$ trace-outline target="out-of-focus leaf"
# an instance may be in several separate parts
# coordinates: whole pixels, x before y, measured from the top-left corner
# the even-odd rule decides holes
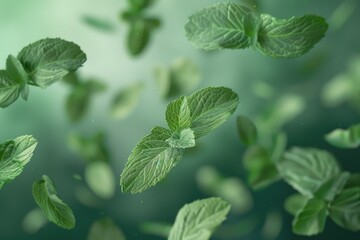
[[[359,187],[360,185],[360,173],[353,173],[355,174],[351,174],[345,186],[345,188]]]
[[[252,90],[255,95],[264,99],[270,99],[274,96],[276,92],[274,88],[269,84],[263,81],[256,81],[252,86]]]
[[[98,17],[88,15],[84,15],[82,18],[82,21],[89,26],[98,30],[99,30],[107,32],[113,32],[115,29],[115,27],[113,23],[105,19]]]
[[[87,240],[126,240],[125,236],[115,223],[109,218],[101,218],[92,224],[89,231],[88,235]]]
[[[296,214],[297,216],[298,212],[302,210],[306,204],[309,199],[307,197],[300,194],[294,194],[286,198],[284,205],[284,209],[290,214],[295,216]]]
[[[42,209],[36,208],[26,214],[22,222],[22,225],[25,232],[29,234],[33,234],[40,230],[43,227],[48,223],[48,221],[41,210]]]
[[[90,163],[86,166],[84,175],[86,183],[87,183],[89,187],[95,194],[101,198],[106,199],[112,198],[115,192],[115,180],[113,172],[111,168],[107,162],[101,161],[95,161]]]
[[[143,233],[148,234],[149,234],[165,238],[167,238],[171,229],[172,225],[168,223],[149,222],[145,222],[140,225],[140,229]]]
[[[322,95],[321,93],[323,103],[328,107],[335,107],[348,100],[351,95],[352,89],[351,89],[353,85],[346,74],[339,74],[328,82],[326,84],[323,88],[322,91]]]
[[[23,83],[15,82],[17,81],[12,80],[9,74],[6,70],[0,70],[0,107],[4,108],[8,106],[17,100],[23,90]]]
[[[128,49],[131,55],[136,56],[140,55],[143,52],[147,45],[149,41],[150,37],[150,30],[145,20],[143,19],[138,18],[136,19],[130,23],[130,27],[128,35],[127,43]]]
[[[356,1],[351,0],[347,0],[340,3],[339,5],[330,16],[329,20],[329,24],[334,31],[339,30],[353,14],[356,9]]]
[[[168,98],[169,96],[170,89],[171,85],[171,71],[168,69],[160,67],[156,67],[154,70],[154,76],[156,87],[159,93],[162,98]]]
[[[264,239],[272,240],[274,239],[278,239],[278,237],[281,231],[283,224],[283,220],[281,214],[278,212],[270,211],[272,212],[267,213],[264,225],[261,232]]]
[[[144,10],[144,9],[149,7],[157,0],[128,0],[128,2],[133,10],[137,12],[140,11]]]
[[[329,179],[328,181],[323,184],[315,194],[318,198],[323,199],[328,201],[332,201],[335,197],[335,196],[341,192],[346,184],[349,177],[350,177],[350,173],[346,172],[343,172],[338,175]]]
[[[237,126],[238,134],[243,144],[247,145],[251,145],[256,143],[257,139],[257,129],[254,123],[248,118],[244,116],[240,115],[237,118]]]
[[[223,224],[214,232],[213,236],[219,239],[241,239],[247,235],[248,235],[255,231],[259,225],[260,221],[261,221],[258,216],[254,215],[250,215],[249,217],[243,218],[239,221],[234,223]]]
[[[82,187],[78,187],[75,191],[75,196],[78,201],[85,206],[94,208],[97,207],[101,206],[101,205],[98,198],[87,188],[83,186]]]
[[[133,110],[136,106],[138,102],[140,97],[140,93],[141,93],[145,85],[141,82],[137,82],[135,83],[130,85],[120,90],[114,97],[112,102],[110,111],[112,116],[118,119],[123,119],[127,117]]]
[[[277,134],[276,133],[273,143],[271,157],[272,162],[276,164],[278,162],[281,160],[286,149],[287,141],[287,137],[285,133],[283,132],[281,132]]]
[[[355,148],[359,146],[360,146],[360,124],[355,124],[357,125],[353,125],[347,129],[336,129],[329,133],[325,135],[325,140],[330,144],[337,147],[342,148]]]

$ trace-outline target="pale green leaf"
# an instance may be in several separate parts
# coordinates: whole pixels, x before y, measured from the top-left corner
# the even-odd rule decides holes
[[[23,89],[23,84],[12,80],[9,74],[6,70],[0,70],[0,107],[4,108],[8,106],[17,100],[19,96]]]
[[[277,164],[278,170],[285,181],[302,194],[310,197],[314,196],[314,193],[318,191],[323,184],[340,173],[340,168],[334,156],[327,152],[322,150],[309,148],[299,148],[295,147],[284,153],[284,159]]]
[[[336,223],[342,227],[349,230],[354,231],[360,231],[360,186],[346,189],[336,196],[334,200],[330,203],[329,207],[329,211],[331,219]]]
[[[349,78],[348,74],[341,73],[336,76],[328,81],[324,86],[321,93],[322,102],[323,102],[325,106],[329,107],[333,107],[337,106],[350,99],[353,91],[353,84]]]
[[[75,71],[86,61],[86,55],[75,43],[66,41],[59,38],[46,38],[33,43],[22,49],[18,56],[18,58],[24,67],[30,78],[30,83],[42,87],[40,88],[45,88],[60,80],[70,72]]]
[[[109,218],[101,218],[92,224],[89,231],[88,235],[87,240],[126,240],[125,236],[115,223]]]
[[[154,70],[154,79],[157,89],[159,93],[162,98],[168,98],[169,96],[170,91],[171,87],[171,71],[168,69],[160,67],[156,67]]]
[[[150,134],[144,137],[133,150],[129,157],[121,176],[120,182],[121,188],[123,192],[139,193],[154,185],[166,177],[166,176],[175,165],[179,162],[183,155],[183,149],[173,148],[165,141],[172,136],[172,131],[159,127],[155,127]]]
[[[257,23],[252,23],[253,25],[248,26],[248,20],[254,18],[251,9],[235,3],[227,2],[229,3],[219,3],[204,9],[191,16],[185,26],[186,34],[189,41],[197,48],[208,50],[212,50],[228,48],[233,49],[246,48],[250,46],[253,40],[252,39],[253,32],[256,27]]]
[[[38,180],[33,183],[32,192],[33,197],[38,205],[42,210],[45,215],[49,221],[54,223],[60,227],[67,229],[71,229],[75,227],[75,218],[73,213],[70,207],[66,204],[59,198],[55,189],[55,186],[52,180],[47,176],[43,175],[42,179]]]
[[[269,240],[278,239],[278,238],[283,226],[283,219],[280,212],[276,211],[269,211],[271,212],[267,213],[265,220],[264,225],[261,232],[263,237],[265,240]]]
[[[323,199],[327,201],[332,201],[335,197],[338,194],[342,191],[346,184],[351,174],[347,172],[343,172],[338,175],[329,179],[328,181],[323,184],[315,194],[318,198]]]
[[[240,138],[242,143],[246,145],[250,145],[254,144],[257,140],[257,129],[254,123],[248,118],[244,116],[240,115],[237,118],[237,126],[238,134]]]
[[[195,133],[196,139],[204,135],[205,135],[225,122],[236,109],[239,103],[239,99],[238,95],[229,88],[221,87],[210,87],[198,91],[194,93],[188,97],[188,103],[191,113],[192,121],[191,128]]]
[[[172,227],[172,225],[167,223],[151,222],[145,222],[140,225],[140,229],[143,233],[148,234],[159,236],[165,238],[167,238]]]
[[[139,101],[140,95],[144,87],[144,83],[140,82],[137,82],[125,87],[116,93],[115,97],[113,99],[110,110],[112,116],[117,119],[123,119],[127,117],[134,109]]]
[[[284,205],[285,210],[290,214],[295,216],[296,214],[297,216],[298,212],[302,210],[306,204],[309,199],[307,197],[300,194],[294,194],[286,198]]]
[[[337,147],[342,148],[357,148],[360,144],[360,124],[355,124],[357,125],[353,125],[347,129],[336,129],[329,133],[325,135],[325,140],[330,144]]]
[[[74,122],[78,121],[82,118],[83,118],[89,108],[91,96],[91,93],[85,84],[79,84],[73,89],[67,97],[66,100],[66,111],[68,116],[72,122]]]
[[[261,23],[258,34],[258,40],[256,47],[259,51],[266,55],[273,57],[296,57],[304,54],[310,50],[313,46],[323,38],[328,27],[328,25],[323,17],[312,15],[307,15],[300,17],[293,17],[289,19],[278,19],[266,14],[261,14]]]
[[[171,230],[169,235],[168,240],[208,240],[215,229],[225,220],[228,213],[230,209],[230,205],[226,202],[218,198],[207,198],[209,199],[198,200],[186,205],[180,209],[176,217],[175,222]]]
[[[322,232],[324,228],[326,220],[328,214],[327,207],[327,203],[323,200],[314,198],[307,201],[306,205],[298,212],[293,222],[293,232],[299,235],[303,235],[308,236],[316,235]]]
[[[183,96],[171,102],[167,107],[165,115],[166,116],[166,120],[170,129],[174,131],[180,131],[184,129],[189,128],[191,125],[191,114],[190,109],[188,105],[187,96]]]
[[[22,225],[25,232],[29,234],[33,234],[40,230],[41,228],[45,226],[48,222],[41,209],[37,208],[35,208],[26,214],[22,222]]]
[[[30,160],[37,144],[37,140],[30,135],[25,135],[16,138],[12,140],[7,141],[0,144],[0,190],[3,186],[3,185],[11,181],[15,178],[22,172],[24,167]]]
[[[115,180],[113,172],[109,164],[103,161],[95,161],[90,163],[86,166],[84,174],[85,180],[89,187],[95,194],[101,198],[105,199],[109,199],[114,196],[115,190]]]
[[[194,147],[195,145],[195,137],[194,132],[189,128],[188,128],[181,130],[180,133],[175,132],[170,138],[165,141],[168,142],[170,146],[176,148],[180,148],[184,149]]]

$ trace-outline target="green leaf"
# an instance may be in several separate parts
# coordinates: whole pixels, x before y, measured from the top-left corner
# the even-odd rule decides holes
[[[30,160],[37,144],[37,140],[30,135],[25,135],[16,138],[12,140],[7,141],[0,144],[0,190],[3,186],[3,185],[11,181],[17,177],[23,170],[25,166]]]
[[[212,50],[228,48],[233,49],[248,48],[252,42],[252,31],[257,28],[255,26],[247,27],[246,23],[248,18],[253,16],[251,9],[241,5],[229,2],[230,3],[219,3],[199,11],[190,17],[185,26],[186,34],[188,39],[196,48],[200,48],[206,50]]]
[[[356,148],[360,146],[360,124],[355,124],[357,125],[353,125],[347,129],[346,130],[342,129],[336,129],[329,133],[325,135],[325,140],[330,144],[337,147],[342,148]]]
[[[257,129],[254,123],[248,118],[244,116],[239,115],[237,118],[237,126],[238,134],[243,144],[247,145],[251,145],[257,142]]]
[[[78,121],[84,117],[89,108],[91,96],[92,95],[91,93],[85,84],[80,84],[74,88],[67,97],[66,100],[66,111],[68,116],[72,122],[74,122]]]
[[[159,93],[162,98],[168,98],[169,96],[170,91],[171,87],[171,71],[168,69],[160,67],[156,67],[153,72],[155,84],[156,84],[156,87]]]
[[[191,125],[191,114],[190,109],[188,105],[187,96],[183,96],[171,102],[167,107],[165,115],[166,116],[166,120],[170,129],[174,131],[180,131],[184,129],[189,128]]]
[[[285,210],[290,214],[295,216],[296,214],[297,216],[298,212],[302,210],[306,204],[309,199],[307,197],[300,194],[294,194],[286,198],[284,205]]]
[[[307,15],[300,17],[293,17],[289,19],[278,19],[266,14],[261,14],[261,23],[258,34],[258,40],[256,47],[259,51],[268,56],[279,58],[280,57],[296,57],[304,54],[310,50],[313,46],[323,38],[328,28],[328,25],[323,17],[312,15]]]
[[[11,79],[20,85],[21,85],[22,89],[21,95],[24,100],[27,100],[28,96],[28,88],[27,83],[29,78],[20,61],[15,57],[11,55],[9,55],[6,62],[6,69]]]
[[[45,88],[56,82],[60,80],[70,72],[75,71],[86,61],[86,56],[79,46],[74,43],[63,40],[59,38],[46,38],[33,43],[22,49],[18,56],[18,58],[31,79],[28,83]]]
[[[130,27],[128,35],[127,43],[128,49],[131,55],[136,56],[140,55],[143,52],[147,45],[149,41],[150,37],[150,30],[145,20],[140,18],[139,18],[137,19],[136,19],[130,23]]]
[[[23,90],[23,84],[12,80],[9,74],[6,70],[0,70],[0,107],[4,108],[8,106],[17,100],[20,94]]]
[[[88,235],[87,240],[124,240],[126,239],[124,235],[120,229],[115,224],[110,218],[101,218],[94,222],[91,226]]]
[[[353,187],[344,190],[338,195],[335,198],[329,205],[329,211],[331,219],[340,226],[346,229],[353,231],[360,231],[360,187]]]
[[[172,225],[167,223],[153,222],[145,222],[141,224],[140,227],[141,232],[146,233],[144,234],[149,234],[162,237],[165,238],[167,238],[172,227]]]
[[[299,235],[312,236],[320,233],[323,231],[328,213],[327,210],[327,203],[323,200],[314,198],[309,200],[303,208],[297,214],[293,222],[293,232]]]
[[[82,17],[82,21],[89,26],[102,31],[108,32],[112,32],[116,29],[115,28],[114,24],[109,21],[108,20],[93,16],[87,15],[86,15]]]
[[[260,146],[254,145],[247,149],[243,157],[243,161],[244,167],[248,174],[248,181],[251,187],[255,189],[255,190],[263,188],[278,180],[279,176],[278,172],[273,162],[271,161],[270,152],[266,149]]]
[[[315,194],[318,198],[323,199],[328,201],[332,201],[335,197],[338,194],[342,191],[346,184],[351,174],[347,172],[343,172],[338,175],[334,177],[333,177],[323,184]]]
[[[183,155],[183,149],[173,148],[165,141],[172,136],[172,131],[159,127],[155,127],[151,132],[151,133],[143,138],[132,151],[121,175],[120,184],[123,192],[139,193],[154,185],[166,177],[166,176],[175,165],[179,162]]]
[[[322,100],[323,104],[327,107],[334,107],[339,105],[344,102],[352,98],[351,97],[353,90],[353,84],[349,78],[348,74],[341,73],[336,76],[328,81],[327,81],[322,90],[321,95]]]
[[[340,173],[340,168],[334,156],[327,152],[322,150],[309,148],[298,148],[296,147],[284,153],[284,159],[280,162],[277,165],[279,172],[285,181],[302,194],[306,196],[313,197],[315,192],[317,192],[326,182]]]
[[[38,205],[42,210],[45,215],[49,221],[54,223],[60,227],[67,229],[71,229],[75,227],[75,218],[72,211],[70,207],[66,204],[59,198],[55,189],[55,186],[52,180],[47,176],[43,175],[41,180],[38,180],[33,183],[32,192],[33,197]]]
[[[180,133],[175,132],[170,138],[165,141],[168,142],[171,147],[176,148],[180,148],[184,149],[194,147],[195,145],[195,137],[194,132],[189,128],[188,128],[181,130]]]
[[[131,8],[138,12],[140,12],[140,11],[145,9],[146,8],[150,7],[155,1],[156,0],[128,0],[129,4],[130,4]]]
[[[41,228],[45,226],[48,222],[41,209],[37,208],[35,208],[26,214],[22,222],[22,225],[25,232],[29,234],[33,234],[40,230]]]
[[[190,109],[191,113],[192,121],[191,128],[195,133],[196,138],[198,138],[205,135],[225,122],[236,109],[239,103],[239,99],[237,94],[228,88],[222,87],[210,87],[198,91],[194,93],[188,97],[188,105]]]
[[[109,164],[103,161],[95,161],[90,163],[86,166],[84,175],[86,183],[87,183],[89,187],[95,194],[101,198],[105,199],[109,199],[114,196],[115,190],[115,180],[113,172],[110,167]]]
[[[230,209],[230,205],[226,202],[218,198],[207,198],[209,199],[198,200],[186,205],[180,209],[176,217],[175,222],[170,232],[168,240],[208,240],[215,229],[225,220],[228,213]]]
[[[356,174],[351,174],[347,181],[346,186],[345,184],[345,188],[349,188],[356,187],[360,186],[360,173],[354,173]]]
[[[122,89],[118,92],[116,94],[112,102],[110,111],[112,116],[117,119],[123,119],[125,118],[133,111],[137,104],[140,96],[140,94],[143,90],[144,86],[144,83],[140,82],[136,82],[136,83],[130,85]]]

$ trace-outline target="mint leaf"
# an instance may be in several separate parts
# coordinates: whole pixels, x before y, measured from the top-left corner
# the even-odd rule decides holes
[[[353,173],[355,174],[351,174],[346,183],[345,188],[349,188],[356,187],[360,186],[360,173]]]
[[[155,1],[156,0],[128,0],[129,4],[130,4],[132,9],[136,11],[140,11],[151,6]]]
[[[255,143],[257,139],[257,129],[254,123],[248,118],[244,116],[239,115],[237,118],[237,126],[238,134],[243,144],[247,145],[251,145]]]
[[[188,97],[188,105],[190,109],[192,119],[191,128],[194,132],[197,139],[198,138],[208,133],[226,121],[230,116],[236,109],[239,102],[238,95],[228,88],[222,87],[210,87],[198,91],[194,93]]]
[[[355,148],[360,146],[360,124],[355,124],[357,125],[353,125],[347,129],[346,130],[342,129],[336,129],[329,133],[325,135],[325,140],[330,144],[337,147],[342,148]]]
[[[351,174],[347,172],[343,172],[338,175],[334,177],[333,177],[323,184],[315,194],[317,197],[328,201],[332,201],[335,197],[338,194],[342,191],[346,184]]]
[[[60,227],[67,229],[71,229],[75,227],[75,218],[71,209],[59,198],[55,189],[55,186],[52,180],[47,176],[43,175],[41,180],[38,180],[33,183],[32,192],[33,197],[38,205],[42,210],[45,215],[49,221],[54,223]]]
[[[167,223],[155,222],[145,222],[140,225],[140,231],[146,234],[149,234],[162,237],[165,238],[167,238],[171,229],[172,225]]]
[[[43,227],[48,223],[48,221],[42,212],[42,210],[38,208],[36,208],[27,213],[23,219],[22,224],[24,231],[29,234],[33,234],[40,230]]]
[[[113,221],[112,219],[108,218],[101,218],[94,222],[91,226],[88,235],[87,240],[124,240],[126,239],[123,233]]]
[[[111,168],[107,162],[101,161],[95,161],[90,163],[86,166],[84,174],[85,180],[90,189],[99,197],[105,199],[109,199],[114,196],[115,190],[115,180],[113,172]]]
[[[261,14],[261,23],[258,34],[258,39],[256,47],[259,51],[268,56],[275,57],[296,57],[304,54],[310,50],[313,46],[323,38],[327,30],[328,26],[324,18],[313,15],[307,15],[300,17],[293,17],[289,19],[278,19],[266,14]]]
[[[230,3],[219,3],[198,12],[191,16],[185,26],[186,34],[188,39],[196,48],[200,48],[206,50],[212,50],[228,48],[233,49],[246,48],[250,46],[252,42],[251,35],[251,30],[257,27],[253,26],[248,30],[245,24],[247,18],[252,15],[251,9],[241,5],[229,2]]]
[[[328,213],[327,210],[327,203],[323,200],[314,198],[309,200],[306,204],[297,214],[293,222],[293,232],[299,235],[312,236],[320,233],[323,231]]]
[[[16,138],[12,140],[7,141],[0,144],[0,190],[3,186],[3,185],[11,181],[17,177],[23,170],[25,166],[30,160],[37,144],[37,140],[30,135],[25,135]]]
[[[296,147],[284,153],[284,158],[277,165],[280,174],[287,183],[302,194],[306,196],[313,197],[315,192],[319,190],[321,186],[333,177],[337,176],[340,172],[340,168],[334,156],[327,152],[322,150],[309,148],[298,148]]]
[[[88,15],[86,15],[82,17],[82,21],[86,24],[96,29],[106,32],[112,32],[116,29],[115,28],[114,24],[107,20],[102,18]]]
[[[150,37],[150,30],[145,20],[143,19],[138,18],[131,22],[129,31],[128,36],[127,43],[128,49],[131,55],[136,56],[143,52],[149,41]]]
[[[6,70],[0,70],[0,107],[4,108],[8,106],[17,100],[19,96],[23,89],[23,87],[22,83],[19,83],[11,79],[10,75],[9,74]]]
[[[74,43],[63,40],[59,38],[49,38],[40,40],[29,45],[22,49],[18,56],[18,58],[28,74],[30,79],[29,83],[44,88],[48,87],[55,82],[60,80],[70,72],[77,70],[86,60],[86,56],[79,46]]]
[[[307,197],[300,194],[294,194],[286,198],[284,205],[285,210],[290,214],[293,215],[297,215],[299,211],[301,211],[304,207],[309,199]]]
[[[28,87],[27,89],[28,76],[21,63],[17,58],[11,55],[9,55],[6,62],[6,69],[11,79],[21,85],[23,90],[21,93],[22,98],[27,101],[28,95]]]
[[[186,205],[180,209],[176,217],[175,222],[171,230],[169,235],[168,240],[181,240],[185,239],[190,240],[208,240],[215,229],[225,220],[228,213],[230,209],[230,205],[226,202],[219,198],[207,198],[209,199],[198,200]]]
[[[140,94],[143,90],[145,84],[141,82],[137,82],[125,87],[116,93],[115,97],[113,99],[110,110],[112,116],[117,119],[123,119],[125,118],[133,111],[137,104],[140,96]]]
[[[195,145],[195,137],[194,132],[189,128],[188,128],[181,130],[180,133],[175,132],[170,138],[165,141],[168,142],[171,147],[178,148],[182,148],[182,149],[194,147]]]
[[[166,116],[166,120],[170,129],[174,131],[179,131],[190,127],[191,125],[191,114],[190,109],[188,105],[187,96],[183,96],[171,102],[167,107],[165,115]]]
[[[173,148],[165,141],[172,136],[172,131],[159,127],[155,127],[150,134],[144,137],[133,150],[129,157],[121,176],[120,183],[122,191],[125,192],[138,193],[154,185],[166,177],[170,170],[179,162],[183,155],[183,149]]]
[[[335,198],[329,205],[329,211],[331,219],[340,226],[346,229],[353,231],[360,231],[360,187],[353,187],[344,190],[338,195]]]

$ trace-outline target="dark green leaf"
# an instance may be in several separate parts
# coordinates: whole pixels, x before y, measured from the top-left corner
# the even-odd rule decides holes
[[[82,17],[82,21],[86,24],[96,29],[107,32],[111,32],[114,31],[115,27],[114,24],[109,21],[98,17],[87,15],[86,15]]]
[[[166,116],[166,120],[170,129],[174,131],[180,131],[183,129],[189,128],[191,125],[191,114],[186,95],[181,97],[171,102],[167,107],[165,115]]]
[[[129,29],[127,44],[129,52],[134,56],[140,55],[143,52],[147,45],[149,41],[150,35],[150,30],[145,20],[143,19],[137,19],[130,23],[130,31]]]
[[[243,144],[247,145],[251,145],[257,142],[257,129],[254,123],[248,118],[244,116],[239,115],[237,118],[237,126],[238,134]]]

